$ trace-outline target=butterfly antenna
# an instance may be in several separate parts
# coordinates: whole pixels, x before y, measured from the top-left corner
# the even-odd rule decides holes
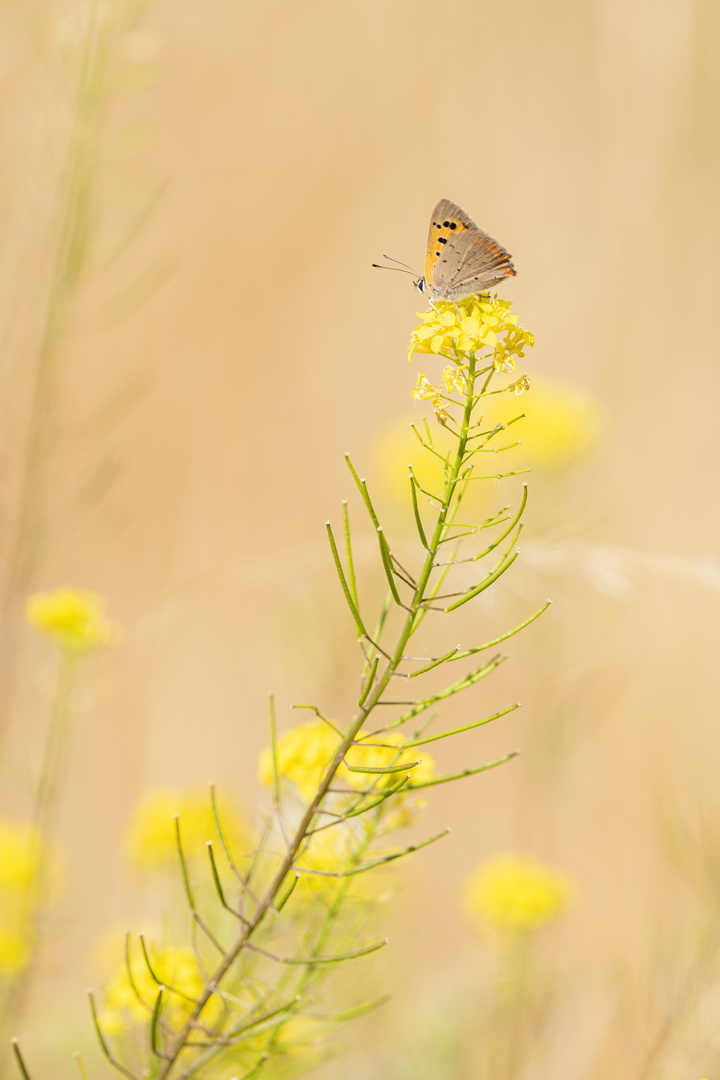
[[[411,274],[415,277],[419,276],[416,270],[410,267],[406,264],[383,254],[383,258],[399,265],[393,267],[389,267],[378,264],[371,264],[375,268],[382,268],[386,269],[397,270],[400,272],[406,272]],[[400,270],[401,267],[405,269]]]

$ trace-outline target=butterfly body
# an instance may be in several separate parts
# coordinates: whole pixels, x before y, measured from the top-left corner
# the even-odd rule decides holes
[[[415,282],[416,288],[434,300],[455,302],[485,291],[506,278],[516,275],[509,253],[496,241],[481,229],[459,205],[447,199],[441,199],[433,211],[430,225],[424,275]]]

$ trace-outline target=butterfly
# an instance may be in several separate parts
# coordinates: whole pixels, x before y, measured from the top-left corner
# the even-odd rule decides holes
[[[509,253],[495,240],[480,228],[472,218],[457,204],[447,199],[441,199],[433,211],[430,224],[424,274],[414,282],[416,288],[434,300],[454,302],[485,291],[506,278],[516,275]]]

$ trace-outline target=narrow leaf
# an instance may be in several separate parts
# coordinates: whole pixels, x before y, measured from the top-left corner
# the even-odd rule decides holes
[[[192,912],[196,910],[193,893],[192,892],[187,865],[181,841],[180,824],[179,814],[175,814],[174,816],[176,843],[176,847],[182,873],[183,881],[187,899]]]
[[[373,686],[379,663],[380,656],[376,654],[372,664],[358,702],[358,707],[362,707],[370,692]]]
[[[382,948],[387,944],[389,939],[384,939],[362,949],[347,953],[329,957],[284,958],[281,963],[292,965],[312,966],[320,964],[331,964],[357,958],[375,952]]]
[[[492,647],[510,638],[528,626],[547,610],[553,601],[548,600],[542,607],[535,612],[527,619],[512,629],[492,640],[480,646],[462,652],[450,657],[453,661],[465,658]]]
[[[489,587],[505,573],[514,562],[519,555],[519,551],[515,551],[510,558],[500,564],[496,570],[462,598],[444,609],[447,613],[456,609],[473,599]]]
[[[505,763],[518,755],[519,751],[515,750],[499,758],[477,767],[460,771],[452,774],[448,774],[415,784],[411,783],[408,786],[410,790],[416,790],[449,782],[479,773],[496,767]]]
[[[380,528],[380,524],[369,494],[366,481],[359,477],[350,460],[349,455],[345,454],[346,461],[373,523],[376,529]]]
[[[425,673],[455,657],[455,654],[458,652],[459,646],[457,646],[452,650],[443,656],[438,658],[422,668],[409,673],[408,677],[413,678]]]
[[[345,598],[354,620],[358,634],[358,636],[368,636],[363,624],[358,610],[354,602],[341,564],[337,547],[329,520],[326,526],[334,562]]]
[[[520,703],[516,703],[492,715],[477,721],[427,737],[413,739],[403,744],[403,748],[418,746],[423,745],[479,727],[491,722],[515,710],[520,707]]]
[[[528,486],[525,482],[523,485],[523,493],[520,505],[518,510],[504,531],[497,537],[480,553],[473,557],[476,561],[484,557],[497,547],[513,530],[521,518],[527,504],[528,492]]]
[[[423,547],[428,551],[428,544],[422,522],[417,499],[416,484],[414,475],[411,468],[409,476],[413,509],[417,531]]]
[[[405,769],[410,769],[420,764],[420,760],[415,760],[417,761],[383,767],[358,766],[360,765],[353,766],[346,764],[348,771],[361,773],[382,774],[396,773]],[[404,750],[404,746],[401,748]]]
[[[343,525],[344,529],[347,571],[349,590],[356,608],[359,608],[354,567],[347,501],[343,501]]]
[[[480,679],[489,674],[507,658],[499,654],[486,663],[472,670],[456,682],[437,694],[415,704],[406,712],[391,723],[387,725],[387,730],[392,729],[401,725],[441,700],[448,698],[472,685]]]
[[[160,1011],[163,1000],[164,987],[160,986],[158,991],[153,1010],[150,1027],[150,1043],[152,1052],[158,1057],[162,1056],[162,1051],[158,1045],[158,1027]]]
[[[402,602],[399,595],[395,581],[395,575],[392,567],[390,551],[382,528],[378,527],[377,532],[379,543],[381,558],[391,592],[396,603],[402,607]]]

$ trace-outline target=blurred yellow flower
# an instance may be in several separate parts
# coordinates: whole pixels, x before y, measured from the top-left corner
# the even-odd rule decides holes
[[[542,864],[527,855],[507,853],[493,857],[478,866],[467,881],[464,890],[464,909],[469,921],[499,933],[520,934],[531,931],[559,916],[570,906],[574,891],[571,879],[562,872]]]
[[[295,897],[300,900],[307,899],[320,895],[328,899],[332,896],[344,880],[332,875],[349,867],[358,844],[357,833],[349,823],[339,823],[314,834],[303,848],[297,862],[297,869],[301,874],[296,889]],[[359,878],[350,883],[355,897],[363,889],[366,883],[362,880],[365,875],[360,875]],[[318,871],[321,873],[302,873],[305,871]]]
[[[10,893],[23,893],[35,882],[42,865],[44,850],[42,841],[36,830],[28,823],[15,823],[5,820],[0,820],[0,901]]]
[[[339,744],[339,736],[319,718],[297,726],[277,740],[277,762],[279,778],[291,781],[305,800],[310,801],[315,793],[324,772]],[[372,741],[385,746],[368,744],[351,747],[345,759],[350,765],[375,768],[402,763],[402,757],[393,762],[405,740],[402,736],[382,734]],[[364,788],[375,778],[372,774],[351,771],[342,763],[336,776],[354,788]],[[272,748],[267,748],[259,756],[258,779],[268,787],[273,783]],[[423,753],[421,763],[412,769],[413,779],[417,782],[431,778],[435,766],[430,755]],[[406,752],[408,763],[419,759],[412,750]],[[390,782],[399,779],[399,772],[390,775]]]
[[[7,974],[12,975],[16,974],[26,966],[30,957],[30,951],[27,935],[23,935],[12,929],[0,924],[0,974]]]
[[[59,864],[57,856],[48,859],[47,847],[35,828],[29,823],[0,820],[0,972],[15,973],[23,969],[30,960],[36,911],[41,900],[46,905],[56,889]]]
[[[534,346],[534,335],[518,325],[518,317],[510,314],[511,302],[484,294],[469,297],[455,305],[447,301],[437,301],[429,311],[418,315],[421,321],[410,338],[409,360],[415,352],[440,354],[454,361],[461,354],[476,354],[484,349],[492,349],[491,357],[496,370],[515,371],[517,357],[523,358],[525,348]]]
[[[511,428],[513,436],[521,440],[521,446],[512,452],[515,460],[531,467],[557,468],[568,464],[587,454],[597,442],[603,426],[603,414],[600,405],[587,392],[570,385],[533,378],[532,388],[523,403],[524,417]],[[506,423],[518,415],[518,405],[512,396],[496,395],[488,404],[485,417],[489,427],[497,423]],[[516,383],[507,388],[518,392]],[[527,383],[520,389],[528,389]]]
[[[136,949],[132,970],[132,983],[124,961],[105,989],[98,1015],[99,1024],[106,1034],[115,1034],[139,1022],[148,1021],[160,987],[151,975],[140,950]],[[191,948],[186,946],[176,947],[152,945],[149,949],[150,961],[154,973],[167,988],[171,987],[180,993],[167,992],[164,996],[163,1021],[174,1027],[181,1025],[193,1009],[193,1001],[203,992],[205,981],[198,960]],[[218,1000],[215,1010],[206,1007],[204,1017],[208,1024],[222,1007]]]
[[[520,445],[498,455],[498,463],[513,469],[527,467],[557,471],[574,463],[592,450],[602,433],[604,418],[601,406],[589,393],[570,385],[533,378],[531,388],[526,375],[507,387],[508,394],[495,394],[485,400],[483,428],[490,431],[495,425],[516,420],[506,433],[499,432],[489,446],[500,446],[520,440]],[[424,448],[405,419],[391,423],[380,435],[375,448],[377,468],[389,499],[388,512],[397,506],[410,507],[407,467],[411,467],[421,487],[440,496],[444,481],[442,463],[435,454]],[[481,514],[487,505],[488,489],[484,483],[474,483],[464,498],[472,513]],[[433,445],[443,458],[454,445],[452,437],[441,428],[433,430]],[[520,404],[514,395],[527,390]],[[409,520],[405,513],[402,520]]]
[[[324,1018],[301,1015],[291,1015],[278,1030],[277,1045],[279,1052],[294,1059],[306,1058],[318,1049],[319,1039],[327,1038],[328,1024]]]
[[[105,599],[98,593],[68,588],[61,588],[49,593],[35,593],[28,598],[25,608],[25,619],[37,629],[53,639],[64,648],[71,651],[82,652],[111,643],[118,630],[118,625],[105,617]]]
[[[159,789],[145,794],[137,805],[126,839],[127,854],[133,864],[142,869],[155,869],[176,864],[178,859],[175,824],[175,814],[179,815],[183,851],[186,859],[199,858],[207,861],[206,841],[218,842],[209,791]],[[217,800],[218,814],[223,834],[234,856],[252,847],[251,832],[238,805],[226,795],[218,795]]]

